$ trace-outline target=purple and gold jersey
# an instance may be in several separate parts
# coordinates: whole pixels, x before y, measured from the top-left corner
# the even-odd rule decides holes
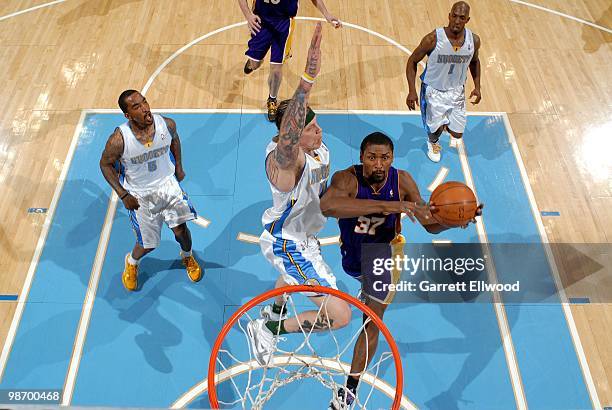
[[[343,269],[352,276],[361,276],[361,256],[362,244],[371,243],[390,243],[396,237],[399,214],[384,215],[379,213],[352,218],[340,218],[338,222],[340,230],[342,261]],[[400,201],[399,178],[397,169],[390,167],[385,184],[376,192],[363,177],[363,165],[355,165],[354,168],[358,183],[358,188],[356,199],[367,199],[387,201]]]
[[[296,16],[298,9],[298,0],[255,0],[254,7],[254,13],[262,18],[262,20],[267,21],[275,22],[279,20],[286,20]]]

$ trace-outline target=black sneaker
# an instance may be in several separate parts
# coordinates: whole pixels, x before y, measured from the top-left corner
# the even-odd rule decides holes
[[[267,103],[267,108],[268,112],[267,117],[270,122],[274,122],[276,119],[277,112],[278,106],[277,99],[273,98],[268,98]]]
[[[328,410],[347,410],[351,409],[351,408],[356,396],[356,393],[346,387],[340,387],[337,392],[332,399],[328,408]]]
[[[250,60],[247,60],[244,67],[244,72],[247,76],[248,75],[254,71],[250,66],[249,61]]]

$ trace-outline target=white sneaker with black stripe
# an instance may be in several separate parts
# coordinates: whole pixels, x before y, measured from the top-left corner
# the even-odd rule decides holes
[[[266,305],[260,309],[260,317],[271,321],[278,321],[287,319],[289,317],[286,304],[282,311],[282,315],[274,312],[273,310],[273,306],[271,305]]]
[[[267,320],[261,318],[250,321],[247,326],[247,332],[250,342],[251,350],[257,361],[261,366],[265,366],[269,364],[274,351],[276,350],[276,345],[278,338],[267,328],[266,324]]]

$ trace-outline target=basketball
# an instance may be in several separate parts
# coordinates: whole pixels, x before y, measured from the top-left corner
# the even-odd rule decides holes
[[[440,224],[446,227],[456,227],[465,225],[475,217],[478,205],[476,198],[473,192],[468,186],[461,182],[455,181],[449,181],[438,186],[433,192],[430,199],[430,205],[435,205],[436,209],[432,214],[433,218]]]

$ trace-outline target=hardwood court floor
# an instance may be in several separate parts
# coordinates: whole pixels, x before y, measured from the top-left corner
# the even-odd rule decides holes
[[[0,20],[0,102],[0,199],[0,294],[20,294],[46,216],[26,213],[29,207],[49,207],[82,108],[116,108],[116,96],[125,88],[143,88],[157,68],[180,47],[214,30],[243,20],[236,3],[229,0],[69,0]],[[593,23],[608,31],[509,0],[472,0],[472,21],[468,24],[482,39],[481,55],[483,100],[479,106],[467,105],[473,111],[507,111],[540,211],[559,211],[560,217],[544,218],[544,227],[552,243],[612,243],[612,176],[609,155],[612,150],[612,69],[609,64],[612,56],[612,4],[607,0],[538,0],[533,4]],[[242,72],[247,31],[244,26],[221,32],[190,47],[167,65],[153,81],[146,95],[154,108],[261,108],[266,95],[267,67],[246,78]],[[312,97],[312,106],[330,109],[404,110],[407,89],[403,73],[407,55],[387,41],[356,28],[324,29],[322,72]],[[592,303],[571,307],[602,405],[612,404],[612,306],[606,298],[612,293],[610,253],[589,256],[599,261],[608,271],[584,272],[569,255],[557,251],[557,261],[569,296],[590,296]],[[445,24],[451,1],[389,1],[326,0],[326,6],[342,20],[375,31],[412,50],[427,31]],[[290,97],[303,65],[313,23],[299,20],[292,59],[287,66],[280,97]],[[39,0],[7,0],[0,3],[0,17],[47,3]],[[0,302],[0,343],[8,332],[16,302]],[[320,16],[311,4],[303,0],[299,16]]]

